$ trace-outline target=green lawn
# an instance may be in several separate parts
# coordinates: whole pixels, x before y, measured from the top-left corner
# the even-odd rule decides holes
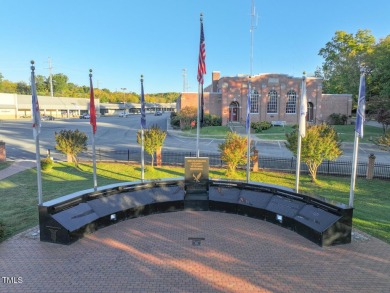
[[[210,126],[208,127],[204,127],[200,128],[200,135],[204,137],[209,137],[222,138],[226,137],[227,132],[229,132],[230,131],[228,127],[224,126]],[[182,134],[188,136],[196,136],[197,132],[197,128],[193,128],[188,130],[182,131]]]
[[[353,125],[335,125],[334,127],[338,133],[340,137],[343,142],[353,142],[355,137],[355,126]],[[382,135],[383,135],[383,129],[378,127],[366,125],[364,127],[364,137],[358,141],[365,143],[371,143],[377,138]]]
[[[0,181],[0,222],[4,223],[6,228],[6,238],[25,230],[38,224],[36,169],[30,169]],[[390,182],[376,179],[368,180],[358,177],[355,194],[354,227],[383,240],[390,244],[390,195],[383,191],[390,190]],[[90,164],[81,164],[79,169],[74,168],[70,163],[56,163],[52,171],[42,174],[43,201],[45,201],[78,191],[93,187],[92,168]],[[319,176],[317,184],[311,183],[309,176],[301,175],[300,191],[305,194],[322,196],[345,204],[349,203],[349,195],[350,177],[343,177]],[[121,164],[97,163],[98,185],[102,186],[113,183],[140,180],[140,166],[135,165]],[[260,171],[256,173],[251,173],[251,180],[261,182],[294,188],[295,184],[295,174]],[[152,169],[147,168],[144,179],[174,178],[183,176],[185,170],[181,167],[165,167]],[[224,170],[218,169],[210,169],[210,178],[225,178]],[[245,180],[245,171],[239,171],[235,179]]]
[[[274,126],[269,129],[262,132],[254,134],[257,138],[268,140],[285,140],[286,138],[285,134],[293,131],[293,128],[290,126],[281,127],[283,126]],[[342,142],[354,142],[355,132],[355,125],[334,125],[333,127],[336,129]],[[373,143],[373,139],[374,140],[383,134],[382,128],[366,125],[364,128],[364,137],[359,141],[365,143]]]
[[[286,133],[290,133],[294,130],[292,126],[274,126],[269,129],[261,132],[262,133],[252,133],[252,135],[260,139],[269,140],[286,140]],[[209,127],[205,127],[200,129],[200,134],[202,137],[219,138],[225,138],[228,131],[230,131],[228,127],[224,126],[211,126]],[[354,142],[355,132],[355,125],[334,125],[334,127],[339,134],[340,138],[342,142]],[[383,134],[382,128],[366,125],[364,128],[364,135],[363,139],[360,139],[360,142],[365,143],[373,143],[375,140],[377,138]],[[182,131],[182,135],[189,136],[196,136],[196,128],[193,129]]]
[[[0,165],[0,172],[3,168],[4,169],[11,165],[11,162],[1,162]]]

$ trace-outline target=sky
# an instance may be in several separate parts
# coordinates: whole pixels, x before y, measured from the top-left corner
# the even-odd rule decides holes
[[[78,85],[89,85],[89,69],[93,70],[94,88],[106,88],[112,91],[140,92],[140,76],[144,74],[144,87],[146,93],[198,91],[197,73],[200,33],[200,12],[204,15],[203,19],[206,49],[206,66],[205,85],[210,84],[212,71],[219,71],[223,77],[250,73],[252,64],[253,74],[268,73],[279,73],[299,77],[305,71],[311,74],[324,61],[318,53],[332,38],[337,30],[354,34],[360,29],[369,29],[377,40],[390,34],[390,0],[331,0],[325,1],[295,0],[255,0],[257,25],[254,31],[253,58],[251,63],[251,10],[252,0],[105,0],[69,0],[65,1],[29,0],[0,0],[0,72],[4,78],[13,82],[25,81],[29,83],[30,73],[30,61],[34,59],[37,75],[49,76],[49,57],[51,61],[53,74],[62,73],[69,77],[69,81]],[[185,69],[187,85],[183,84],[183,69]]]

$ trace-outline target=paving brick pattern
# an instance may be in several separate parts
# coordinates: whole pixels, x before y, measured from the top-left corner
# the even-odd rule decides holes
[[[390,292],[390,245],[371,237],[354,238],[352,244],[322,248],[293,232],[273,224],[263,221],[236,215],[213,212],[197,212],[185,211],[163,214],[159,214],[128,220],[100,230],[68,246],[41,242],[37,238],[31,236],[31,230],[18,235],[0,244],[0,292],[145,292]],[[193,245],[191,237],[206,238],[197,246]]]

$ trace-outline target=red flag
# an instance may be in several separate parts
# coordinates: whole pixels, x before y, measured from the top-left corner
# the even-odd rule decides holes
[[[201,20],[200,18],[201,24],[200,43],[199,53],[198,72],[197,78],[198,82],[202,84],[202,86],[204,82],[203,75],[206,74],[206,65],[205,61],[206,55],[205,46],[205,42],[203,26],[203,16],[201,13]]]
[[[95,135],[97,126],[96,125],[96,111],[94,101],[94,94],[92,80],[92,73],[90,73],[90,110],[90,124],[92,125],[93,135],[94,133]]]

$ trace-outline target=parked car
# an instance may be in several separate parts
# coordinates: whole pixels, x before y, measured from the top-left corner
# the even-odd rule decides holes
[[[161,116],[162,115],[162,111],[156,111],[154,115],[157,116]]]
[[[82,114],[82,116],[81,114],[79,118],[82,119],[90,119],[90,115],[88,114]]]
[[[55,120],[55,118],[53,116],[49,115],[45,115],[41,117],[41,119],[42,121]]]

